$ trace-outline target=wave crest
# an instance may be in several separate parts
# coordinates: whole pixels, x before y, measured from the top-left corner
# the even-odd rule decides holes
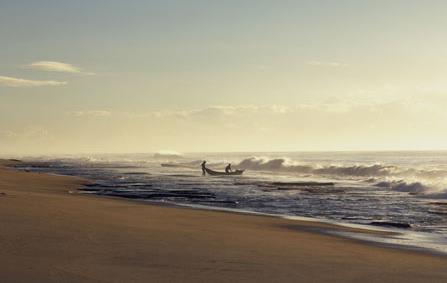
[[[332,165],[330,166],[316,167],[309,165],[300,165],[293,162],[288,159],[284,158],[269,159],[257,157],[251,157],[241,161],[237,166],[239,168],[254,170],[271,171],[281,171],[312,174],[331,175],[356,176],[360,176],[364,177],[373,176],[387,176],[397,169],[393,166],[385,166],[380,164],[368,165],[338,166]]]
[[[401,181],[383,181],[376,184],[375,185],[375,186],[384,188],[388,188],[394,191],[402,192],[406,192],[414,194],[420,194],[428,192],[431,189],[419,182],[416,182],[408,183],[404,181],[400,180]]]

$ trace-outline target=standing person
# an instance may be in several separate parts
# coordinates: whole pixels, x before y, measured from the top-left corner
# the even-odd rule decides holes
[[[206,161],[205,160],[201,163],[202,171],[202,176],[205,176],[206,174],[206,169],[205,171],[206,167]]]
[[[227,173],[228,173],[232,172],[231,165],[231,163],[230,163],[226,166],[225,171]]]

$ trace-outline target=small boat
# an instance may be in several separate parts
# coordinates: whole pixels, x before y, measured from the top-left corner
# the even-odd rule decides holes
[[[208,168],[205,168],[206,173],[210,175],[218,176],[233,175],[242,175],[244,171],[245,170],[237,170],[230,172],[221,172],[212,170]]]

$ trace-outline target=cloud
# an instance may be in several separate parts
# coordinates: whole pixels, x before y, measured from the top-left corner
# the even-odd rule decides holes
[[[263,116],[268,115],[272,116],[291,115],[295,113],[312,112],[333,113],[337,112],[340,113],[349,111],[352,108],[357,106],[356,104],[340,101],[330,101],[328,102],[313,104],[300,104],[292,106],[280,105],[262,105],[258,106],[254,105],[226,106],[211,106],[203,108],[190,110],[166,111],[158,111],[139,114],[129,113],[125,113],[127,117],[136,118],[143,118],[147,117],[154,118],[167,119],[171,118],[183,120],[186,119],[206,119],[210,117],[214,119],[219,118],[227,119],[228,116],[244,118],[243,117],[259,115]]]
[[[196,135],[204,135],[200,131],[215,131],[215,129],[240,130],[237,134],[244,136],[249,132],[256,133],[284,134],[289,129],[289,134],[293,135],[297,132],[311,136],[338,131],[355,135],[362,133],[367,134],[369,130],[379,128],[389,132],[404,132],[414,128],[423,130],[426,124],[437,130],[446,128],[442,123],[445,119],[446,115],[440,107],[427,102],[418,102],[414,100],[402,100],[383,102],[356,102],[335,97],[317,103],[290,105],[269,105],[213,106],[189,110],[163,111],[140,113],[117,112],[113,114],[113,118],[120,120],[132,119],[133,123],[147,127],[152,126],[156,128],[163,127],[171,132],[199,131]],[[431,116],[426,116],[429,111]],[[281,125],[280,130],[277,125]]]
[[[73,73],[87,75],[96,75],[93,73],[81,71],[83,70],[71,64],[67,63],[52,61],[37,61],[25,66],[25,68],[40,70],[54,72],[58,72]]]
[[[51,86],[60,86],[68,84],[66,82],[50,80],[31,80],[19,78],[10,77],[4,76],[0,76],[0,86],[13,87],[30,87]]]
[[[87,116],[96,117],[106,117],[111,115],[111,112],[103,110],[79,110],[75,111],[71,111],[66,114],[77,117],[83,117]]]
[[[310,61],[306,64],[313,66],[326,67],[344,67],[348,65],[346,64],[334,61]]]
[[[353,101],[344,97],[333,96],[319,102],[284,105],[243,105],[225,106],[219,105],[193,109],[186,109],[139,112],[122,112],[117,109],[73,109],[61,118],[57,112],[48,126],[49,132],[39,128],[25,131],[15,128],[10,132],[0,127],[0,148],[7,147],[5,151],[16,152],[19,148],[37,151],[71,151],[76,150],[118,152],[128,151],[141,152],[152,151],[164,148],[186,151],[228,151],[317,150],[408,149],[445,148],[443,142],[447,137],[445,104],[424,96],[417,99],[395,100],[375,102]],[[39,137],[40,145],[35,146],[35,140],[28,137]]]

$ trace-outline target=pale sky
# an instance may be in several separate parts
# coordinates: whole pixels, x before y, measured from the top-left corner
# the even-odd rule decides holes
[[[0,154],[87,153],[91,152],[218,151],[254,151],[447,149],[447,1],[264,1],[260,0],[216,1],[120,1],[116,0],[92,1],[10,1],[0,0]]]

